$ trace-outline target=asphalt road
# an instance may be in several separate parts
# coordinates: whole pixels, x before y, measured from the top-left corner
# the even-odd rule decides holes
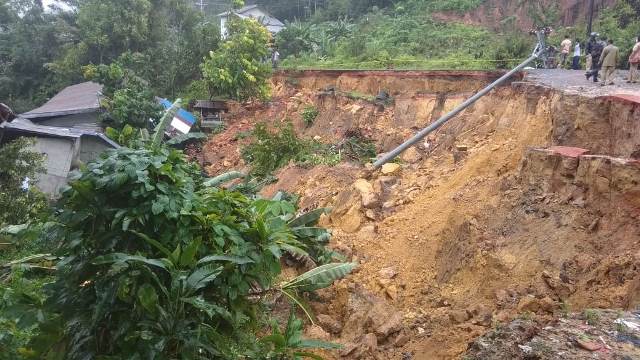
[[[600,86],[600,83],[595,83],[591,80],[586,79],[584,70],[539,69],[531,69],[526,71],[525,81],[535,82],[543,85],[573,93],[579,93],[586,96],[595,96],[593,97],[624,94],[635,95],[640,95],[640,84],[629,84],[625,82],[628,75],[628,71],[624,70],[618,70],[614,78],[614,85],[604,86]]]

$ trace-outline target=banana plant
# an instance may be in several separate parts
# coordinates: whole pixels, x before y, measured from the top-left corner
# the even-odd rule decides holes
[[[273,353],[291,358],[295,360],[306,358],[317,360],[324,360],[319,355],[309,352],[308,349],[338,349],[342,347],[341,345],[323,341],[311,339],[303,339],[301,336],[303,332],[303,324],[301,320],[295,317],[293,309],[290,313],[284,333],[279,328],[278,323],[274,321],[271,325],[273,331],[270,335],[263,337],[260,341],[271,345]]]
[[[315,323],[313,314],[301,295],[306,292],[310,292],[330,286],[333,282],[346,276],[357,267],[357,263],[332,263],[323,265],[304,273],[295,278],[280,284],[279,288],[280,292],[286,296],[295,304],[300,307],[312,323]]]

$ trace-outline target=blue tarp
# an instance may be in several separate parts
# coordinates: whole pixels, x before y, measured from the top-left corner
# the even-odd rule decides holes
[[[196,119],[194,115],[191,113],[181,108],[182,109],[179,109],[175,117],[179,119],[189,125],[192,126],[196,123]],[[159,102],[163,105],[165,109],[169,109],[171,107],[172,103],[172,102],[166,99],[160,99]]]

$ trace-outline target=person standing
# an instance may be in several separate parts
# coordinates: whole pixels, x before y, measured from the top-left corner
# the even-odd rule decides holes
[[[597,37],[600,35],[596,34],[598,33],[592,32],[586,45],[585,51],[586,59],[586,65],[585,67],[587,71],[586,72],[587,74],[591,71],[592,67],[592,52],[597,42]]]
[[[598,78],[601,67],[601,56],[604,49],[607,45],[606,38],[597,41],[593,46],[591,52],[592,59],[592,63],[591,70],[586,74],[587,80],[593,75],[593,83],[598,82]]]
[[[580,40],[576,39],[574,50],[572,65],[572,69],[575,70],[580,70],[580,66],[581,48]]]
[[[636,37],[636,42],[629,58],[630,68],[629,78],[628,83],[638,83],[640,80],[640,75],[638,70],[640,63],[640,36]]]
[[[608,45],[604,49],[600,57],[600,65],[603,71],[603,77],[602,81],[601,86],[609,85],[613,85],[613,79],[615,72],[616,66],[620,58],[618,46],[617,48],[613,43],[614,43],[613,39],[608,39]]]
[[[571,50],[572,42],[569,38],[569,36],[565,36],[564,40],[562,41],[560,45],[561,49],[561,57],[559,67],[565,67],[568,56]]]
[[[280,54],[277,49],[278,48],[274,48],[272,54],[271,58],[272,64],[273,69],[277,69],[280,58]]]

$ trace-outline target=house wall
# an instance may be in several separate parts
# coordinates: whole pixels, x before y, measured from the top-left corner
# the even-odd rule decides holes
[[[98,131],[102,130],[99,121],[97,112],[92,113],[88,113],[76,114],[54,117],[42,120],[38,119],[34,119],[33,122],[39,125],[48,126],[63,127],[83,129]]]
[[[79,160],[85,163],[89,162],[96,159],[105,151],[112,148],[112,147],[108,145],[102,140],[96,137],[92,136],[84,136],[81,138],[80,145]]]
[[[221,35],[223,38],[227,36],[227,29],[226,25],[227,21],[227,16],[221,16],[220,19],[220,25]]]
[[[76,154],[77,148],[76,143],[78,139],[69,138],[35,137],[34,150],[45,155],[45,159],[44,163],[45,173],[39,174],[37,178],[37,182],[36,186],[42,191],[53,196],[57,195],[62,187],[67,184],[67,177],[71,167],[72,162]]]

